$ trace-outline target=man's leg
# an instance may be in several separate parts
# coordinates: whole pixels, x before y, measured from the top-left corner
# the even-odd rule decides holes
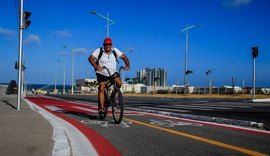
[[[103,111],[104,109],[104,103],[105,97],[104,93],[105,89],[105,85],[104,82],[100,82],[99,85],[99,90],[98,94],[99,102],[100,106],[98,107],[100,107],[99,110],[99,111]]]
[[[121,77],[117,77],[113,80],[116,81],[117,87],[120,88],[121,88],[122,82],[120,78]]]

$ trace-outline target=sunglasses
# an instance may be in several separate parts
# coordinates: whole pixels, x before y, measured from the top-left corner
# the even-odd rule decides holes
[[[112,44],[104,44],[104,46],[112,46]]]

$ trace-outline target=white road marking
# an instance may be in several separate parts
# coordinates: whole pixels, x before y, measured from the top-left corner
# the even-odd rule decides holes
[[[55,106],[44,106],[47,108],[51,110],[52,111],[56,112],[60,112],[65,111],[65,110]]]
[[[199,106],[185,105],[174,105],[174,107],[188,109],[188,108],[193,109],[201,109],[199,110],[207,109],[205,110],[209,109],[207,110],[220,109],[228,110],[233,108],[222,107],[218,107],[204,106]]]
[[[227,105],[213,104],[209,103],[211,104],[191,104],[189,105],[198,106],[206,106],[206,107],[210,106],[213,107],[211,106],[215,107],[219,108],[220,107],[224,107],[222,108],[227,107],[231,108],[229,107],[236,108],[252,108],[249,106],[245,106],[231,105]]]
[[[95,110],[87,108],[76,106],[72,106],[73,108],[77,108],[78,109],[87,111],[93,113],[97,113],[97,110]]]
[[[200,124],[188,122],[175,121],[169,120],[155,120],[151,119],[150,121],[152,121],[149,123],[157,126],[167,127],[182,126],[202,126],[204,125]]]
[[[156,107],[158,108],[154,107],[150,107],[144,106],[143,107],[139,107],[139,108],[153,110],[164,110],[169,111],[180,112],[184,113],[182,112],[191,112],[188,110],[183,110],[175,109],[170,107],[164,108]],[[134,109],[136,109],[135,107]]]
[[[102,127],[106,128],[113,127],[117,127],[128,128],[131,126],[129,125],[133,123],[132,122],[126,121],[121,121],[121,123],[119,124],[114,124],[114,121],[108,121],[92,120],[81,120],[81,122],[85,124],[96,125],[100,125]]]

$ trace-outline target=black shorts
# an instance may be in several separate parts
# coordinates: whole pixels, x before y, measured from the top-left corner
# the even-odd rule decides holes
[[[98,83],[110,80],[110,77],[105,76],[101,74],[98,73],[96,74]]]
[[[102,75],[102,74],[97,73],[97,75],[96,73],[98,83],[103,82],[110,80],[110,77]],[[119,75],[117,72],[113,74],[114,79],[115,78],[120,76]]]

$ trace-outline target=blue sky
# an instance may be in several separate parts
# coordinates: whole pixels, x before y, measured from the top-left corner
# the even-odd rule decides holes
[[[96,15],[90,14],[90,10],[105,15],[109,12],[109,18],[116,22],[110,28],[110,36],[113,40],[114,46],[123,51],[133,49],[133,52],[127,53],[131,63],[131,70],[125,73],[125,77],[134,78],[137,71],[146,68],[164,68],[168,73],[168,85],[178,83],[183,84],[184,74],[185,33],[179,31],[188,25],[202,24],[202,26],[193,28],[189,32],[188,61],[188,69],[194,72],[188,76],[189,84],[197,86],[205,86],[206,70],[213,69],[212,73],[208,75],[208,79],[213,81],[213,85],[217,86],[230,85],[232,76],[236,77],[236,84],[242,86],[243,79],[246,86],[252,86],[252,62],[251,47],[259,46],[259,55],[256,60],[257,74],[257,87],[270,87],[270,18],[270,0],[168,0],[164,1],[144,0],[69,0],[62,1],[58,0],[24,0],[24,10],[32,12],[30,19],[32,23],[24,32],[24,52],[26,68],[25,78],[28,83],[51,84],[56,77],[58,84],[63,84],[63,65],[66,64],[66,83],[70,85],[71,77],[72,48],[75,52],[75,79],[82,78],[95,78],[94,71],[87,59],[94,49],[100,47],[106,35],[106,20]],[[11,80],[17,80],[17,72],[14,68],[15,62],[18,58],[18,36],[19,0],[1,0],[0,11],[0,83],[7,83]]]

